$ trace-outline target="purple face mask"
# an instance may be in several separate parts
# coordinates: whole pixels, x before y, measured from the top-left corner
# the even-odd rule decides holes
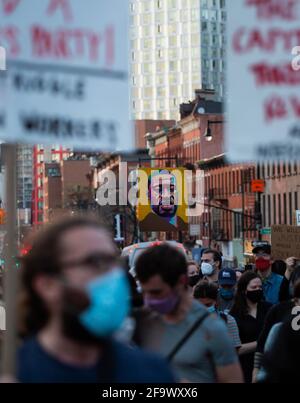
[[[179,302],[180,298],[176,293],[172,293],[171,295],[163,299],[157,299],[146,297],[144,299],[144,304],[151,309],[161,314],[168,314],[172,312],[175,309]]]

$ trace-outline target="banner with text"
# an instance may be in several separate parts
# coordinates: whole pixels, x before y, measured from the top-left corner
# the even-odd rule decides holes
[[[297,160],[300,154],[300,28],[300,0],[236,0],[227,2],[228,13],[227,70],[228,102],[227,106],[228,120],[226,131],[226,141],[230,159],[234,161]]]
[[[6,71],[0,71],[0,138],[10,142],[42,143],[68,145],[82,149],[94,149],[111,151],[128,150],[133,147],[133,137],[129,120],[128,61],[128,2],[121,0],[88,0],[10,0],[0,3],[0,44],[6,51]]]
[[[271,238],[272,250],[272,255],[273,259],[277,259],[284,260],[289,257],[295,257],[300,259],[300,227],[283,225],[273,225],[272,228]]]

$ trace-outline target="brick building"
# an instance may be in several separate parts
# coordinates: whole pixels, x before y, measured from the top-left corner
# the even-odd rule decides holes
[[[146,147],[146,141],[145,137],[147,133],[150,133],[158,131],[162,129],[167,128],[174,126],[175,122],[174,120],[136,120],[134,121],[135,131],[135,145],[137,149],[142,149]]]
[[[34,146],[33,153],[33,178],[32,201],[32,226],[41,225],[45,222],[44,217],[44,192],[43,179],[45,176],[45,163],[51,163],[56,162],[58,163],[64,159],[68,158],[70,154],[70,150],[61,146],[48,146],[38,145]]]
[[[70,215],[75,212],[88,210],[90,205],[94,203],[94,197],[88,176],[90,169],[90,163],[88,159],[76,160],[63,160],[58,163],[45,163],[43,169],[43,218],[44,222],[50,222],[64,215]]]
[[[280,163],[267,163],[261,164],[259,168],[260,177],[265,180],[265,192],[261,198],[262,222],[263,227],[269,228],[273,225],[284,224],[291,225],[295,225],[295,215],[300,206],[300,162]],[[270,241],[270,236],[267,235],[263,238]]]

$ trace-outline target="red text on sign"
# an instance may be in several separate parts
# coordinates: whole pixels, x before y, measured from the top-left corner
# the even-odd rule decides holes
[[[297,8],[299,4],[298,0],[247,0],[246,5],[256,7],[257,14],[257,18],[266,19],[270,19],[276,17],[285,20],[292,21],[298,19]]]
[[[47,10],[47,14],[50,16],[53,14],[60,8],[63,14],[64,19],[68,22],[72,21],[73,17],[72,16],[71,6],[70,8],[69,0],[50,0],[50,2]]]
[[[293,117],[300,118],[300,99],[294,96],[292,96],[286,99],[278,95],[274,95],[265,101],[264,107],[265,115],[265,121],[269,122],[276,119],[282,119],[287,118],[291,116]]]
[[[32,47],[32,52],[34,57],[43,58],[54,58],[60,60],[69,60],[83,58],[83,57],[87,58],[92,62],[96,62],[103,61],[107,67],[112,65],[114,62],[114,30],[112,27],[108,27],[103,34],[100,34],[89,30],[81,29],[60,29],[52,31],[44,28],[38,25],[34,25],[31,29]],[[100,54],[104,53],[104,60],[100,60]]]
[[[19,35],[19,29],[15,26],[9,26],[4,28],[0,29],[0,45],[2,45],[6,50],[8,57],[15,57],[19,55],[21,51],[21,49],[20,44],[18,39]]]
[[[255,77],[257,87],[258,86],[274,85],[278,86],[283,85],[288,85],[292,86],[300,84],[300,70],[298,71],[293,70],[291,63],[284,65],[279,66],[275,65],[271,65],[267,63],[263,62],[251,66],[250,69],[253,73]]]
[[[253,29],[248,31],[245,27],[241,27],[234,33],[232,42],[233,48],[236,53],[246,53],[251,51],[257,49],[264,51],[271,52],[276,51],[278,48],[290,53],[291,49],[296,46],[300,43],[300,29],[295,29],[287,31],[282,29],[270,29],[269,31],[263,32],[258,28]]]

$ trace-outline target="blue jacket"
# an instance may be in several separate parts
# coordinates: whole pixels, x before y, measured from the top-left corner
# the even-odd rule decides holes
[[[269,277],[266,278],[263,282],[263,289],[265,300],[273,304],[277,304],[279,301],[279,294],[281,285],[284,277],[275,273],[271,273]]]

